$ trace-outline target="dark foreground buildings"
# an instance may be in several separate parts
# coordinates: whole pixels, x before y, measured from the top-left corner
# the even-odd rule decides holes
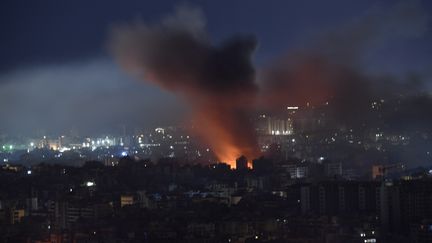
[[[174,159],[162,159],[156,164],[142,160],[138,161],[125,157],[112,166],[105,166],[99,162],[87,162],[83,167],[73,167],[41,164],[28,168],[12,165],[4,165],[0,171],[0,242],[207,242],[258,242],[321,243],[356,242],[363,243],[386,242],[432,242],[432,178],[427,171],[413,175],[401,175],[391,180],[387,178],[359,178],[354,180],[343,173],[338,162],[309,163],[296,161],[277,161],[263,158],[253,161],[254,170],[244,167],[233,171],[227,164],[214,164],[209,166],[193,165],[181,165]]]

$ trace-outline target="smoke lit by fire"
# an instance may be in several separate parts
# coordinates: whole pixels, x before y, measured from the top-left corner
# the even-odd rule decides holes
[[[121,26],[114,30],[110,44],[111,49],[119,62],[126,70],[142,79],[153,83],[182,97],[193,109],[193,116],[198,122],[200,135],[212,148],[219,160],[230,163],[233,167],[235,159],[241,155],[245,155],[251,158],[257,155],[258,149],[253,127],[249,119],[250,112],[256,96],[258,89],[255,83],[255,72],[250,59],[257,45],[254,37],[239,37],[230,39],[218,46],[212,45],[204,28],[206,27],[200,10],[187,8],[179,8],[176,15],[164,19],[160,24],[150,25],[139,23],[133,25]]]
[[[130,25],[119,26],[113,30],[110,43],[110,48],[120,64],[130,73],[141,79],[155,84],[166,90],[173,92],[186,101],[192,109],[194,120],[198,122],[200,136],[212,149],[220,161],[228,163],[234,167],[236,158],[243,155],[250,159],[256,158],[259,154],[256,135],[250,117],[257,105],[268,110],[291,105],[303,107],[306,103],[316,106],[331,103],[335,120],[342,123],[351,123],[360,122],[359,114],[363,120],[367,119],[370,102],[376,99],[390,99],[407,95],[413,90],[422,86],[411,86],[381,77],[372,77],[359,68],[359,54],[365,52],[369,45],[378,43],[384,39],[378,35],[385,28],[404,22],[406,29],[398,29],[397,36],[407,38],[418,34],[425,28],[412,28],[412,26],[423,26],[427,23],[422,13],[406,15],[406,11],[417,12],[419,6],[413,5],[399,4],[385,12],[372,14],[321,39],[306,50],[287,54],[262,71],[260,78],[260,88],[256,83],[255,70],[250,60],[256,47],[256,40],[252,37],[235,37],[216,46],[212,43],[205,29],[205,22],[200,10],[188,8],[179,8],[176,13],[153,25],[140,22]],[[419,110],[424,110],[423,105]]]

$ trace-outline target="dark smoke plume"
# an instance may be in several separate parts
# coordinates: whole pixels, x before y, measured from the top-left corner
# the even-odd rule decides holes
[[[253,127],[249,122],[249,110],[255,99],[258,90],[255,82],[255,72],[251,62],[251,57],[256,47],[256,40],[252,37],[237,37],[226,41],[220,45],[216,46],[211,43],[205,29],[205,22],[200,10],[189,8],[179,8],[174,16],[169,16],[159,23],[153,24],[148,24],[140,22],[130,25],[118,26],[113,30],[110,42],[110,48],[122,66],[131,73],[146,81],[151,82],[165,89],[176,93],[183,97],[193,108],[195,118],[200,126],[201,135],[209,143],[216,154],[221,161],[232,163],[239,156],[243,154],[251,158],[257,155],[257,145]]]
[[[251,159],[258,154],[257,143],[253,128],[249,121],[251,111],[259,105],[261,109],[269,110],[289,106],[305,106],[324,107],[335,126],[346,125],[351,127],[369,125],[376,121],[394,127],[401,126],[397,121],[409,121],[416,129],[421,125],[430,129],[428,122],[432,122],[430,95],[423,93],[423,82],[415,75],[402,80],[394,77],[372,75],[361,68],[365,53],[373,53],[381,47],[394,40],[415,38],[424,34],[428,28],[428,15],[422,10],[420,2],[414,1],[400,3],[386,9],[375,8],[362,17],[333,31],[326,31],[304,47],[291,51],[260,71],[260,90],[255,83],[255,72],[250,59],[256,47],[256,40],[251,37],[236,37],[217,45],[212,44],[205,29],[205,22],[201,12],[196,9],[180,8],[174,16],[169,16],[159,23],[149,24],[140,22],[130,25],[119,26],[113,30],[110,43],[110,47],[120,64],[132,74],[146,81],[151,82],[184,98],[193,109],[195,118],[199,123],[203,138],[209,143],[220,160],[232,163],[242,154]],[[371,111],[371,105],[378,101],[383,107],[379,114]]]

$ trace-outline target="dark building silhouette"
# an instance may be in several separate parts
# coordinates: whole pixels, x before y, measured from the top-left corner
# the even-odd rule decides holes
[[[248,168],[248,162],[247,158],[243,155],[241,156],[240,157],[236,159],[236,169],[242,171],[247,170]]]
[[[377,205],[377,197],[379,197],[379,183],[375,182],[347,181],[327,181],[311,184],[306,184],[301,187],[301,210],[303,214],[313,213],[312,214],[332,216],[339,215],[343,215],[353,213],[372,214],[376,214],[379,209]]]

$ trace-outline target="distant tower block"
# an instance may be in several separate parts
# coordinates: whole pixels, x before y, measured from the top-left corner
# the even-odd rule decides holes
[[[248,161],[246,157],[242,155],[242,156],[236,159],[236,169],[239,170],[247,170],[248,168]]]

